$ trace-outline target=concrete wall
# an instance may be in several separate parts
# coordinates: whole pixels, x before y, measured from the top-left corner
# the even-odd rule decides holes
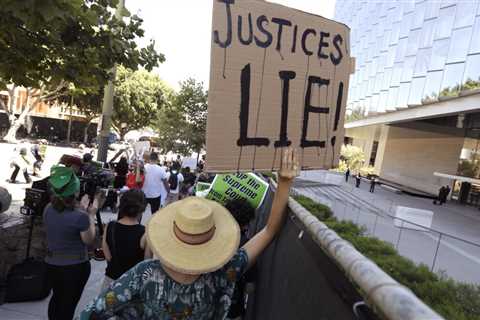
[[[380,176],[385,179],[416,189],[434,194],[436,194],[441,185],[448,183],[444,179],[432,176],[434,172],[440,172],[450,174],[456,174],[459,158],[464,142],[464,138],[457,136],[441,133],[402,127],[391,126],[388,131],[388,138],[385,145],[385,149],[380,171]]]

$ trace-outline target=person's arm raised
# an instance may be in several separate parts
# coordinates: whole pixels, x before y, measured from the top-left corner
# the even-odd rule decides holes
[[[296,150],[290,148],[282,150],[282,160],[281,167],[278,173],[278,183],[269,217],[266,226],[243,246],[243,248],[246,252],[248,257],[248,267],[252,266],[258,257],[270,243],[282,227],[286,213],[285,209],[288,201],[290,188],[294,179],[299,173],[299,168]]]

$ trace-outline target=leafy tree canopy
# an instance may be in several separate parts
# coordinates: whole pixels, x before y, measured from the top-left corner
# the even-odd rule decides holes
[[[190,78],[182,82],[180,91],[173,96],[169,105],[158,114],[157,128],[160,136],[158,143],[164,152],[172,151],[184,155],[188,155],[194,152],[200,152],[205,144],[206,127],[207,117],[207,93],[202,83]]]
[[[119,0],[3,0],[0,9],[0,50],[2,58],[0,60],[0,88],[4,88],[10,83],[27,87],[39,87],[45,83],[55,87],[62,83],[74,83],[77,88],[92,89],[97,90],[104,85],[109,78],[109,70],[117,63],[135,70],[140,66],[150,70],[164,60],[164,56],[155,51],[153,41],[145,48],[138,48],[135,39],[143,37],[142,20],[136,15],[131,16],[126,9],[122,14],[125,20],[117,19],[113,14]]]
[[[161,80],[159,76],[144,70],[135,71],[120,66],[117,71],[115,84],[114,113],[112,119],[113,125],[118,132],[122,133],[143,128],[149,126],[155,120],[155,116],[167,103],[173,91]],[[126,126],[122,132],[121,128],[123,123]]]

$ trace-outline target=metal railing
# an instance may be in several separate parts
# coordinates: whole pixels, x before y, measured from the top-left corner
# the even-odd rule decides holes
[[[480,244],[443,231],[421,225],[399,218],[395,217],[394,213],[397,205],[393,199],[380,199],[374,196],[367,201],[354,195],[354,188],[350,189],[342,185],[344,191],[353,195],[352,199],[346,199],[346,195],[325,190],[321,191],[323,187],[315,187],[297,188],[296,191],[330,207],[338,220],[351,221],[363,227],[366,234],[377,237],[392,244],[399,253],[417,263],[421,263],[428,266],[430,270],[451,277],[455,280],[470,283],[480,283],[480,275],[478,271],[480,264]],[[415,230],[411,227],[415,227],[422,230]],[[395,226],[395,220],[400,227]]]

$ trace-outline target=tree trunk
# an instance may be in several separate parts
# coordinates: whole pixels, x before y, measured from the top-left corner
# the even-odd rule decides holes
[[[30,111],[35,107],[38,102],[38,100],[34,103],[32,103],[31,99],[30,90],[27,90],[27,96],[26,105],[24,109],[18,118],[15,118],[13,107],[11,110],[12,112],[10,116],[10,127],[7,132],[7,133],[4,138],[6,141],[14,143],[17,142],[16,135],[17,132],[20,128],[25,122],[25,120]],[[12,102],[10,105],[11,105],[12,108]]]
[[[69,118],[68,124],[67,137],[67,143],[70,143],[71,139],[71,133],[72,121],[72,117],[73,99],[73,94],[71,97],[71,100],[69,108],[70,113]]]
[[[84,129],[84,137],[83,141],[85,144],[88,143],[88,130],[90,126],[91,122],[93,119],[93,118],[91,119],[87,119],[87,121],[86,125]]]

